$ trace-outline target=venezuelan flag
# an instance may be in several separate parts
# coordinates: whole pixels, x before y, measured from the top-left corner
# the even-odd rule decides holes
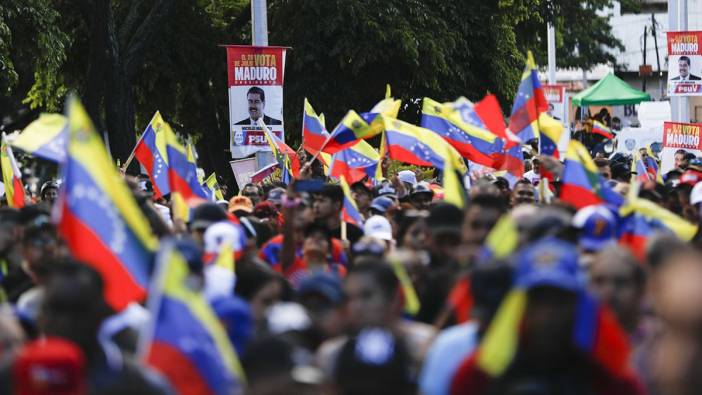
[[[221,189],[218,184],[217,179],[216,173],[212,173],[204,180],[203,187],[208,193],[214,201],[220,200],[224,200],[224,197],[222,193]]]
[[[208,198],[207,194],[202,187],[198,179],[197,172],[197,167],[194,161],[191,151],[182,146],[178,141],[177,138],[170,128],[163,130],[166,134],[166,148],[168,164],[168,176],[171,192],[179,194],[183,198],[185,202],[192,200],[204,199]]]
[[[44,159],[58,163],[62,163],[66,157],[67,123],[66,117],[60,114],[41,114],[38,119],[29,124],[15,140],[10,143],[13,147],[18,148],[31,155]]]
[[[342,220],[347,223],[350,223],[357,226],[362,227],[363,225],[363,218],[358,208],[356,203],[351,194],[351,191],[348,183],[342,175],[340,178],[340,184],[344,193],[344,200],[342,210]]]
[[[471,102],[464,98],[452,103],[446,103],[442,104],[425,97],[423,103],[421,126],[438,134],[448,142],[464,157],[473,162],[493,168],[499,161],[505,143],[488,130],[485,124],[476,113]]]
[[[480,101],[476,103],[473,108],[478,117],[487,129],[497,136],[505,141],[505,149],[511,148],[512,146],[521,143],[520,139],[510,131],[505,123],[505,120],[497,97],[493,94],[488,94]]]
[[[565,167],[561,180],[560,199],[570,204],[579,209],[588,205],[607,203],[619,207],[623,204],[623,200],[622,196],[611,190],[599,173],[595,164],[586,148],[579,142],[575,140],[571,140],[569,144],[565,160]]]
[[[322,117],[318,116],[307,99],[305,97],[302,123],[303,141],[303,146],[306,151],[313,155],[317,154],[323,147],[330,135],[327,131]]]
[[[539,115],[539,126],[540,130],[539,145],[539,151],[541,155],[549,155],[559,159],[558,142],[559,142],[564,128],[562,124],[545,113]]]
[[[387,151],[392,159],[420,166],[434,167],[444,169],[444,160],[449,157],[453,162],[455,169],[462,173],[467,170],[458,151],[437,134],[426,129],[393,118],[383,117],[385,131],[381,149],[381,158]]]
[[[90,265],[100,273],[105,282],[105,296],[108,303],[116,310],[120,310],[132,301],[139,301],[144,298],[149,279],[149,271],[158,243],[130,191],[119,174],[86,112],[77,98],[71,95],[67,106],[68,128],[67,157],[60,170],[63,181],[60,189],[57,213],[58,230],[66,241],[74,257]]]
[[[545,97],[538,75],[537,69],[531,52],[528,51],[526,65],[513,105],[512,110],[509,120],[509,128],[512,133],[516,135],[524,142],[539,137],[539,126],[538,128],[539,115],[548,109],[548,103]]]
[[[264,124],[262,119],[259,118],[260,125],[263,130],[268,143],[276,159],[283,170],[288,172],[288,176],[298,177],[301,168],[299,159],[296,152],[283,141],[272,133],[271,133],[269,128]]]
[[[467,195],[462,175],[455,169],[451,158],[447,157],[444,165],[442,185],[443,186],[444,194],[443,200],[446,202],[454,205],[461,209],[465,208],[467,204]]]
[[[591,131],[596,134],[600,135],[608,139],[613,139],[614,137],[610,128],[598,121],[596,119],[593,123]]]
[[[170,192],[168,164],[166,152],[166,134],[163,130],[170,127],[162,118],[159,112],[156,112],[137,143],[134,152],[135,157],[145,169],[152,183],[154,191],[154,198],[158,199]]]
[[[626,217],[634,213],[638,214],[649,220],[648,224],[655,228],[659,228],[664,227],[676,235],[682,240],[689,241],[694,237],[698,230],[698,226],[687,221],[681,217],[649,200],[645,199],[639,198],[630,191],[625,204],[620,207],[619,211],[620,217]],[[637,190],[638,186],[631,189]]]
[[[242,392],[242,386],[244,378],[236,353],[224,329],[202,294],[190,288],[186,283],[189,273],[184,257],[175,249],[174,242],[170,240],[165,243],[158,257],[158,274],[151,290],[148,306],[153,318],[153,325],[146,338],[142,338],[141,351],[147,363],[158,370],[166,376],[179,394],[185,395],[208,394],[222,395]]]
[[[21,179],[22,175],[10,146],[6,143],[4,133],[2,139],[2,143],[0,149],[0,165],[2,168],[2,174],[5,190],[5,194],[8,205],[15,208],[21,208],[25,206],[25,198],[26,196],[23,184]]]
[[[367,176],[370,178],[376,178],[380,157],[377,151],[369,144],[361,139],[358,143],[351,147],[338,152],[333,155],[329,175],[338,178],[342,176],[351,184],[360,181]]]

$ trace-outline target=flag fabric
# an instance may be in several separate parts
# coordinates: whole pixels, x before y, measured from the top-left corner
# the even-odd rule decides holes
[[[359,210],[355,201],[352,196],[350,188],[348,183],[342,175],[340,178],[340,184],[342,188],[344,195],[344,200],[342,210],[342,221],[361,227],[363,226],[363,218]]]
[[[149,272],[158,243],[132,194],[117,170],[87,114],[77,98],[71,96],[67,106],[68,128],[67,157],[60,169],[61,177],[64,181],[60,188],[56,214],[59,232],[66,241],[73,256],[78,260],[90,265],[100,273],[105,282],[105,299],[114,309],[119,311],[132,301],[140,301],[144,298],[149,280]]]
[[[599,173],[595,164],[586,148],[579,142],[575,140],[571,140],[569,144],[565,160],[564,171],[561,180],[560,199],[572,205],[578,209],[595,204],[601,204],[606,203],[618,207],[622,206],[623,200],[622,196],[613,191],[605,182],[605,181]]]
[[[175,134],[170,128],[164,129],[165,134],[167,159],[168,165],[168,178],[170,187],[173,215],[174,219],[179,219],[187,222],[189,219],[189,209],[209,198],[201,184],[197,175],[197,168],[191,150],[184,147],[179,143]]]
[[[500,259],[508,257],[517,249],[519,241],[519,232],[516,224],[513,218],[508,214],[502,216],[493,227],[486,237],[485,242],[480,253],[481,261],[486,261],[490,259]]]
[[[609,128],[604,124],[596,120],[594,122],[593,120],[592,130],[591,128],[592,133],[600,135],[608,139],[612,139],[615,137],[614,136],[610,128]]]
[[[403,162],[420,166],[435,167],[443,170],[445,161],[449,157],[453,162],[454,168],[463,174],[467,170],[459,152],[437,134],[426,129],[393,118],[383,117],[385,131],[381,145],[381,157],[388,153],[390,158]]]
[[[632,178],[641,183],[646,183],[646,182],[655,180],[655,176],[653,176],[649,173],[647,168],[642,157],[636,151],[632,158]]]
[[[17,208],[21,208],[25,206],[25,200],[26,196],[22,180],[22,175],[11,148],[7,143],[3,133],[0,149],[0,165],[2,168],[2,175],[5,191],[6,199],[9,207]]]
[[[154,198],[157,199],[171,192],[170,190],[168,164],[166,152],[166,134],[171,132],[170,127],[162,118],[158,110],[152,118],[136,145],[134,152],[134,156],[147,172],[153,186],[154,194]],[[166,128],[170,132],[165,132]]]
[[[327,131],[325,126],[323,117],[318,116],[307,99],[305,97],[304,104],[302,124],[303,140],[303,146],[306,151],[313,155],[317,154],[323,147],[330,135]]]
[[[443,177],[442,183],[444,195],[443,200],[446,202],[454,205],[461,209],[465,208],[467,204],[467,193],[463,181],[463,177],[456,169],[451,158],[447,157],[444,162]]]
[[[489,167],[493,167],[499,162],[505,142],[486,129],[486,126],[475,111],[471,102],[464,98],[452,103],[440,103],[425,97],[423,103],[421,126],[438,134],[453,146],[462,156],[471,161]]]
[[[630,193],[625,204],[621,206],[619,212],[622,217],[635,213],[655,222],[648,222],[655,228],[657,223],[668,229],[676,235],[682,240],[689,241],[694,237],[698,230],[698,226],[687,221],[683,218],[649,200],[634,196]]]
[[[558,149],[558,142],[559,142],[564,128],[562,124],[545,113],[539,115],[539,128],[540,132],[539,143],[539,153],[542,155],[547,155],[552,156],[558,159],[560,156]]]
[[[372,179],[376,179],[379,168],[379,163],[380,157],[378,153],[370,144],[363,140],[361,140],[351,147],[338,152],[333,155],[331,161],[330,169],[328,174],[333,177],[339,178],[342,176],[351,184],[363,180],[366,176]]]
[[[539,115],[548,110],[548,103],[545,97],[538,75],[537,69],[531,52],[528,51],[526,65],[514,102],[509,120],[509,130],[516,135],[524,142],[539,137]]]
[[[404,301],[404,312],[412,316],[414,316],[420,311],[421,303],[419,299],[410,277],[403,263],[396,259],[390,261],[392,269],[400,284],[403,293]]]
[[[493,94],[488,94],[483,99],[476,103],[473,108],[478,117],[483,123],[488,130],[505,141],[505,149],[508,149],[520,143],[520,139],[510,131],[505,122],[504,116],[497,97]]]
[[[264,124],[262,119],[259,118],[260,125],[262,128],[267,141],[278,163],[279,163],[284,175],[283,180],[286,184],[290,182],[292,177],[296,178],[299,177],[300,168],[301,168],[299,159],[296,152],[283,141],[272,133],[271,133],[269,128]],[[287,178],[285,175],[287,172]]]
[[[526,307],[527,301],[526,290],[516,288],[509,292],[505,297],[483,338],[475,356],[478,367],[491,377],[497,377],[504,373],[513,360],[519,344],[519,325],[521,324]]]
[[[207,193],[211,198],[211,200],[215,201],[220,200],[225,200],[220,187],[218,184],[216,173],[212,173],[204,180],[203,187]]]
[[[192,289],[187,285],[188,267],[184,258],[176,249],[173,240],[167,240],[159,253],[157,261],[157,280],[150,291],[148,306],[152,316],[152,326],[142,339],[140,351],[148,364],[158,370],[167,377],[178,393],[183,395],[212,394],[221,395],[243,393],[242,386],[244,377],[235,350],[220,322],[202,294]]]
[[[18,148],[31,155],[44,159],[58,163],[62,163],[66,157],[67,123],[66,117],[60,114],[41,114],[38,119],[29,124],[15,140],[10,143],[13,147]]]

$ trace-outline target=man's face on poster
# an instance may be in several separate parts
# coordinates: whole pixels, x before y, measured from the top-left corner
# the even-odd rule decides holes
[[[681,79],[684,79],[688,77],[690,72],[690,65],[686,59],[679,59],[678,64],[679,62],[679,74]]]
[[[257,120],[263,116],[264,106],[265,108],[265,102],[261,100],[261,95],[257,93],[250,93],[247,95],[248,103],[248,109],[251,120]]]

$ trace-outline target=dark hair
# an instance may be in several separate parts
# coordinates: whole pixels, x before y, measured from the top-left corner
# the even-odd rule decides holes
[[[502,196],[498,197],[493,195],[483,194],[477,194],[470,199],[468,203],[468,208],[474,206],[478,206],[484,209],[495,209],[501,212],[501,213],[505,213],[508,209],[508,204]]]
[[[688,161],[694,159],[696,159],[696,155],[692,153],[688,152],[686,152],[683,159]]]
[[[235,294],[248,301],[262,288],[267,284],[271,282],[280,280],[280,276],[268,267],[260,264],[251,264],[244,267],[237,271],[237,279],[235,287]]]
[[[399,211],[395,216],[395,220],[398,224],[397,237],[397,242],[399,247],[403,247],[403,240],[405,236],[409,230],[414,224],[424,220],[428,217],[428,212],[424,211],[412,210],[407,211]]]
[[[304,233],[304,238],[308,238],[314,234],[323,234],[324,238],[328,242],[329,252],[331,252],[332,244],[332,236],[330,232],[324,224],[320,222],[315,221],[310,224],[305,228]]]
[[[675,155],[680,154],[684,155],[688,153],[687,152],[685,149],[678,149],[675,153]]]
[[[528,180],[524,178],[517,180],[517,182],[515,184],[514,188],[516,188],[516,186],[521,184],[526,185],[533,186],[533,184]]]
[[[254,86],[249,89],[247,93],[247,97],[250,94],[257,94],[259,95],[262,102],[265,102],[265,94],[263,90],[259,87]]]
[[[387,300],[391,300],[396,295],[399,286],[399,282],[391,266],[384,260],[380,258],[366,258],[357,262],[349,272],[349,276],[354,275],[370,275],[380,288]]]
[[[344,196],[343,190],[340,185],[332,184],[325,184],[322,190],[317,194],[329,198],[336,202],[343,202]]]
[[[605,158],[595,158],[594,161],[595,165],[599,168],[605,168],[603,167],[609,166],[609,160]]]
[[[689,67],[691,65],[691,61],[689,57],[687,56],[679,56],[681,57],[677,60],[680,61],[685,61]]]

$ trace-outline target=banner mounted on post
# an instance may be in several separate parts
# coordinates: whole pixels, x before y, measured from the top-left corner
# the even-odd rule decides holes
[[[667,35],[669,62],[668,73],[668,96],[698,96],[702,95],[702,31],[687,31],[685,32],[668,32]]]
[[[565,132],[561,134],[561,140],[557,142],[558,148],[562,155],[565,155],[570,139],[570,129],[569,114],[568,110],[569,106],[565,85],[555,84],[543,84],[542,87],[545,96],[549,104],[547,114],[564,125]]]
[[[664,173],[674,168],[674,158],[675,152],[681,149],[694,154],[697,156],[702,156],[702,146],[700,136],[702,125],[701,123],[685,123],[665,122],[663,129],[663,146],[661,156],[661,169]]]
[[[262,130],[258,124],[258,119],[262,117],[264,122],[275,135],[284,140],[283,103],[283,88],[286,47],[264,47],[227,45],[227,64],[230,126],[230,150],[233,158],[242,158],[260,151],[271,151]]]

